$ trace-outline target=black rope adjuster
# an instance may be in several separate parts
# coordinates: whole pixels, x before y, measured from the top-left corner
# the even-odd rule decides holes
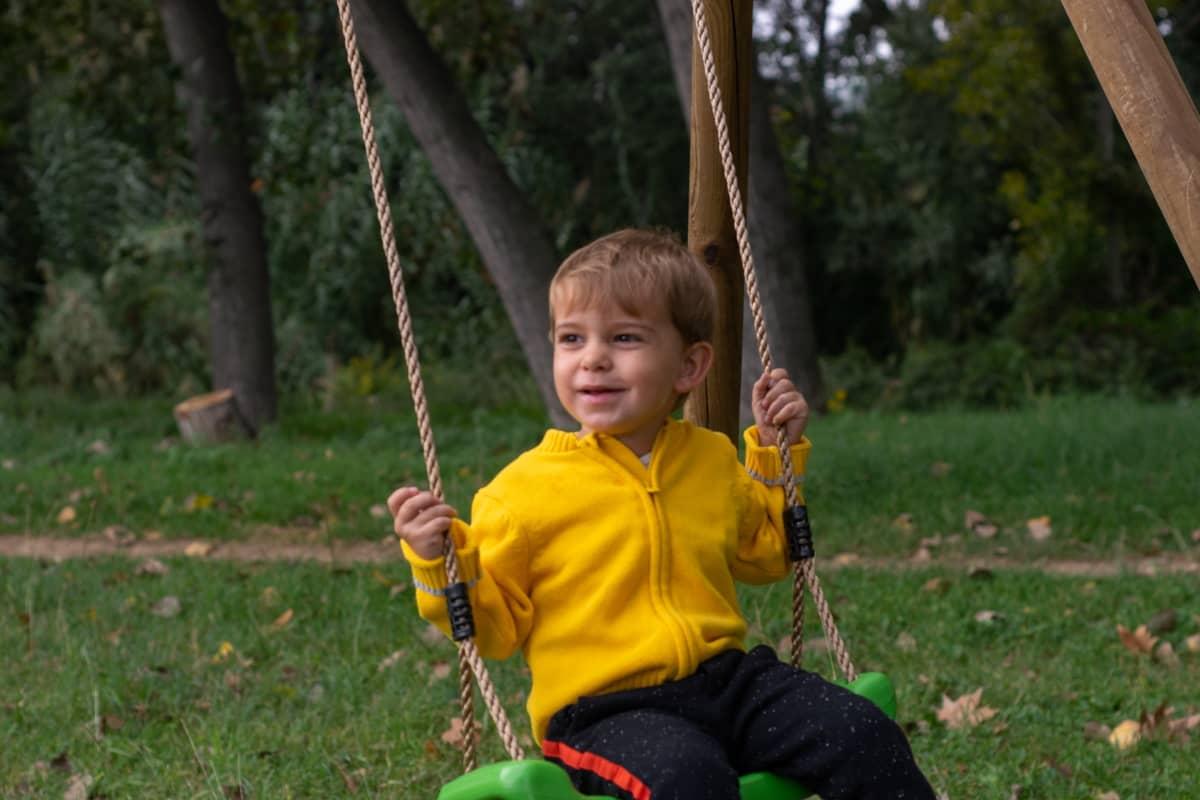
[[[475,635],[475,627],[466,584],[460,582],[446,586],[445,593],[452,638],[456,642],[468,639]]]
[[[783,516],[784,525],[786,530],[789,550],[789,557],[793,562],[812,559],[815,555],[811,528],[809,522],[806,506],[802,505],[796,505],[784,509]]]

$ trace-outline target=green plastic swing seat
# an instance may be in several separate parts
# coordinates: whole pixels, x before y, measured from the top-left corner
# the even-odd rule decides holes
[[[571,784],[566,772],[556,765],[544,760],[524,760],[494,763],[465,774],[444,786],[437,796],[437,800],[602,800],[594,796],[579,794]],[[743,775],[740,780],[740,800],[799,800],[813,794],[797,782],[764,772]],[[891,718],[895,717],[897,707],[894,686],[886,675],[876,672],[862,673],[853,683],[838,682],[857,694],[872,701]]]

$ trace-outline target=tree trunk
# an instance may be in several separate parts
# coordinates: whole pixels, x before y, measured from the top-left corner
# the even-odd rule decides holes
[[[181,75],[177,91],[187,111],[188,133],[196,164],[197,186],[201,201],[204,236],[211,255],[208,276],[210,347],[213,383],[217,389],[232,389],[247,420],[256,430],[276,418],[277,404],[274,368],[274,340],[262,212],[251,187],[249,161],[246,152],[242,95],[232,51],[227,40],[225,18],[216,0],[159,0],[169,52]]]
[[[767,92],[756,66],[752,74],[749,135],[748,225],[774,363],[787,369],[814,409],[824,408],[826,393],[819,363],[804,262],[803,229],[791,199],[783,158],[770,122]],[[691,101],[692,17],[690,0],[657,0],[671,57],[673,71],[687,122]],[[762,371],[748,312],[743,331],[742,377],[742,418],[749,419],[749,387]]]
[[[402,2],[391,0],[351,0],[359,42],[429,160],[440,183],[455,206],[496,286],[554,424],[567,425],[571,420],[562,409],[554,392],[547,292],[559,258],[539,218],[510,177],[471,112],[450,73]]]

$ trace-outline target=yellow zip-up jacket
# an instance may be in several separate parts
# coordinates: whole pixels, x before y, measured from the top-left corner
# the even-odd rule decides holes
[[[622,443],[605,435],[547,431],[541,443],[506,466],[474,499],[470,525],[455,519],[451,528],[460,561],[460,578],[469,585],[478,646],[483,657],[503,659],[520,647],[531,672],[532,687],[527,704],[535,738],[541,742],[551,715],[582,697],[659,684],[691,675],[701,662],[728,649],[744,649],[745,622],[736,597],[734,580],[755,584],[777,581],[788,574],[787,545],[781,519],[785,501],[778,450],[760,445],[754,427],[745,432],[747,456],[744,467],[726,436],[673,419],[658,433],[648,468]],[[405,545],[404,552],[412,568],[421,615],[448,632],[443,559],[421,559]],[[795,475],[803,475],[811,444],[806,438],[791,448]]]

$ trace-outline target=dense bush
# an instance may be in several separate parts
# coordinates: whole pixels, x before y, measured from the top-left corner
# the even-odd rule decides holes
[[[973,408],[1010,408],[1041,395],[1091,393],[1140,396],[1149,400],[1200,395],[1200,332],[1194,309],[1178,308],[1156,316],[1138,309],[1115,312],[1079,313],[1066,316],[1055,329],[1027,343],[1007,335],[969,340],[962,343],[933,342],[907,349],[902,358],[880,362],[856,346],[823,362],[829,384],[835,392],[845,392],[838,402],[856,408],[884,408],[920,411],[949,406]]]

